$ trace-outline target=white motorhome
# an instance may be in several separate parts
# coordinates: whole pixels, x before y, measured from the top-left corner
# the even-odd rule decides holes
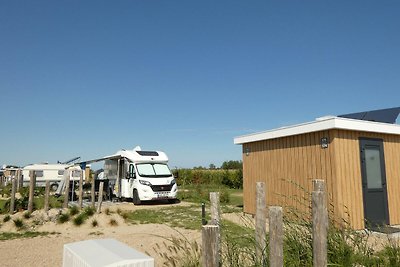
[[[168,157],[164,152],[158,151],[142,151],[139,146],[132,150],[120,150],[115,154],[104,158],[105,162],[104,167],[104,179],[109,179],[112,190],[115,195],[120,198],[132,198],[133,203],[137,205],[143,201],[154,200],[167,200],[173,204],[176,200],[178,188],[175,179],[168,166]]]
[[[29,186],[30,180],[30,172],[35,170],[36,178],[36,186],[45,186],[46,181],[50,180],[51,190],[56,191],[58,187],[61,180],[65,179],[65,176],[68,175],[70,176],[70,180],[79,181],[81,173],[81,168],[78,166],[73,166],[65,164],[34,164],[26,166],[22,169],[23,183],[24,186]],[[83,176],[85,173],[83,171]]]

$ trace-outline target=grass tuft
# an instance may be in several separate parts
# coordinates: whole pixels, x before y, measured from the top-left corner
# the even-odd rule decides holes
[[[10,215],[7,215],[3,218],[3,222],[7,222],[11,220],[11,216]]]
[[[64,223],[70,220],[70,215],[68,213],[64,213],[60,215],[57,220],[59,224],[60,223]]]
[[[69,209],[69,213],[72,217],[73,216],[79,213],[79,208],[76,206],[71,206]]]
[[[98,222],[95,218],[93,221],[92,219],[91,225],[92,223],[92,227],[97,227],[98,226]]]
[[[111,218],[109,222],[110,225],[113,226],[117,226],[118,224],[118,222],[113,218]]]
[[[17,228],[20,229],[24,227],[24,222],[20,219],[17,219],[13,220],[14,223]]]
[[[80,214],[73,219],[73,223],[75,226],[79,226],[83,224],[87,218],[83,212],[82,214]]]

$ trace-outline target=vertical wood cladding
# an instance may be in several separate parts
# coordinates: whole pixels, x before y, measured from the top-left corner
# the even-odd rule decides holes
[[[309,194],[312,191],[312,179],[322,179],[326,181],[328,196],[329,206],[338,222],[348,222],[352,228],[359,229],[364,228],[364,215],[361,176],[361,165],[360,160],[359,137],[383,139],[385,159],[390,224],[400,224],[400,136],[340,130],[329,130],[243,144],[244,203],[244,212],[255,214],[255,182],[262,181],[266,183],[266,197],[267,205],[279,205],[285,207],[294,207],[300,211],[307,211],[310,199]],[[328,148],[323,149],[320,143],[322,137],[327,137],[329,142]],[[246,156],[246,151],[250,152]]]

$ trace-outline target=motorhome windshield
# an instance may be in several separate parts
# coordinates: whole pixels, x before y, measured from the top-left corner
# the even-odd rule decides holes
[[[158,163],[143,163],[135,165],[137,166],[137,168],[138,174],[142,177],[154,177],[152,178],[161,177],[169,177],[172,175],[167,165],[166,164]]]

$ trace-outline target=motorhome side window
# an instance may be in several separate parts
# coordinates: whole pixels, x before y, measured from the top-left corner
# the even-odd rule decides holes
[[[58,175],[63,175],[64,174],[64,170],[58,170]]]
[[[72,177],[80,177],[80,171],[78,170],[73,170],[72,175]]]
[[[134,178],[135,176],[135,169],[133,164],[130,164],[129,167],[129,178]]]
[[[43,177],[43,170],[36,170],[35,173],[36,177]]]

